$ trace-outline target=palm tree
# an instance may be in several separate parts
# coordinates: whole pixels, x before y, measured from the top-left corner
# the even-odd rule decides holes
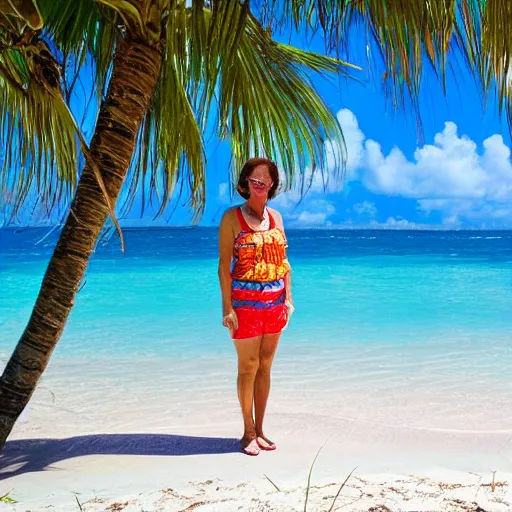
[[[507,0],[258,0],[252,12],[248,0],[37,0],[0,0],[0,154],[4,154],[4,166],[0,174],[0,193],[17,192],[12,211],[16,212],[34,189],[48,208],[74,193],[70,211],[47,270],[31,318],[0,380],[0,444],[4,443],[17,418],[29,400],[63,330],[95,244],[109,214],[115,219],[114,210],[123,183],[129,175],[128,202],[145,182],[162,191],[160,211],[167,205],[178,180],[188,182],[191,207],[200,215],[205,195],[205,157],[202,135],[213,114],[217,136],[230,140],[235,170],[248,155],[265,153],[281,161],[289,184],[309,166],[323,166],[325,156],[324,143],[329,138],[343,148],[343,136],[335,117],[311,86],[307,72],[346,73],[343,61],[274,42],[271,33],[285,26],[312,32],[322,29],[328,51],[346,51],[349,29],[359,23],[370,33],[369,48],[377,49],[385,70],[382,81],[398,106],[409,100],[416,106],[424,62],[430,62],[444,87],[447,63],[458,55],[464,59],[486,92],[496,86],[501,107],[512,113],[509,95],[512,7]],[[95,130],[89,148],[68,108],[70,92],[60,73],[69,61],[79,70],[90,58],[94,61],[96,96],[101,101]],[[80,173],[77,140],[86,160]]]

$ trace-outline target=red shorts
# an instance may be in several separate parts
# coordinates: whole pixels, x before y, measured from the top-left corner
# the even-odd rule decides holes
[[[281,332],[286,325],[288,318],[288,311],[285,304],[281,304],[275,306],[262,308],[244,307],[234,308],[238,321],[238,328],[233,335],[233,339],[243,339],[257,337],[266,334],[272,334]]]

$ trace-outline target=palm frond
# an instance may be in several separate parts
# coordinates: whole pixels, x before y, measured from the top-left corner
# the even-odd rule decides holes
[[[293,29],[298,30],[303,30],[307,37],[321,31],[328,51],[335,50],[339,48],[347,28],[347,9],[350,3],[361,3],[356,0],[317,0],[255,0],[255,6],[262,24],[270,32],[275,30],[280,31]]]
[[[45,86],[31,77],[28,63],[25,54],[16,50],[8,50],[0,53],[0,154],[3,158],[0,169],[0,191],[11,198],[9,211],[12,216],[16,216],[19,210],[30,193],[35,191],[41,203],[49,213],[57,204],[70,198],[75,188],[77,177],[77,160],[78,156],[75,135],[75,127],[63,100],[50,94]]]
[[[206,160],[202,134],[188,94],[185,88],[186,83],[176,62],[170,59],[162,69],[161,78],[156,90],[152,108],[144,120],[140,133],[131,173],[127,180],[129,184],[122,208],[121,217],[130,210],[138,193],[142,196],[142,215],[148,203],[156,210],[156,216],[161,215],[170,202],[178,182],[188,181],[192,207],[199,216],[205,200]]]
[[[38,30],[42,28],[43,22],[38,6],[35,0],[0,0],[0,11],[5,15],[9,15],[22,20],[24,24],[28,26],[33,30]]]
[[[425,0],[418,2],[412,2],[406,5],[400,0],[362,0],[348,5],[345,13],[347,20],[362,24],[367,27],[383,57],[385,69],[382,79],[384,88],[393,98],[395,106],[405,106],[404,95],[407,91],[416,109],[425,62],[429,63],[438,75],[441,86],[445,89],[447,55],[454,42],[454,32],[456,24],[456,0]]]
[[[161,75],[152,107],[144,123],[125,198],[124,213],[130,208],[137,194],[142,194],[143,207],[157,196],[156,210],[161,214],[170,200],[177,183],[185,183],[191,207],[199,217],[205,204],[206,162],[203,137],[208,128],[216,138],[230,140],[233,157],[231,175],[232,182],[243,161],[253,155],[265,155],[278,161],[285,174],[284,188],[290,187],[296,174],[305,175],[306,169],[325,165],[326,140],[335,140],[341,150],[337,168],[341,176],[343,169],[344,149],[343,134],[336,118],[314,89],[310,74],[347,73],[348,64],[339,60],[274,42],[267,32],[250,12],[246,2],[218,0],[205,9],[203,1],[193,0],[189,8],[182,2],[175,3],[168,16],[165,31],[166,37]]]
[[[292,22],[292,28],[297,30],[302,29],[315,33],[321,30],[328,51],[337,51],[337,55],[348,52],[350,39],[349,33],[355,25],[362,25],[369,30],[382,53],[389,78],[397,78],[400,90],[406,85],[412,95],[417,95],[419,76],[425,58],[433,64],[435,69],[444,77],[447,51],[456,26],[457,5],[468,4],[478,4],[478,0],[422,0],[411,2],[400,0],[259,0],[258,5],[262,15],[263,25],[268,24],[269,30],[281,28],[283,24]]]
[[[350,32],[356,26],[364,27],[369,36],[368,45],[376,45],[378,54],[382,57],[383,71],[382,77],[383,89],[393,100],[395,107],[404,107],[409,98],[419,117],[418,101],[425,64],[435,69],[441,86],[445,90],[447,66],[455,68],[454,64],[462,56],[485,96],[489,96],[495,89],[497,93],[499,111],[506,111],[512,128],[511,70],[512,62],[512,2],[505,0],[419,0],[415,1],[395,0],[256,0],[257,9],[261,15],[262,23],[267,26],[269,31],[290,28],[315,34],[321,30],[328,52],[335,51],[337,56],[344,55],[350,58]],[[377,69],[382,67],[375,65],[378,61],[373,54],[368,65]]]
[[[325,166],[325,144],[327,140],[337,141],[343,155],[344,149],[343,134],[335,116],[315,90],[309,73],[346,73],[347,64],[341,61],[274,42],[255,18],[251,17],[240,43],[233,65],[222,70],[219,104],[221,135],[231,139],[234,161],[233,172],[237,170],[248,155],[266,155],[281,162],[285,177],[284,189],[291,186],[296,175],[303,175],[307,167]],[[342,161],[334,167],[341,173],[343,169]]]
[[[146,29],[144,20],[140,8],[143,3],[136,0],[95,0],[98,2],[113,9],[122,19],[124,23],[128,28],[131,34],[136,34],[140,33],[142,36],[146,36]]]
[[[112,9],[101,5],[95,0],[82,0],[70,2],[66,0],[39,0],[42,15],[44,19],[44,27],[45,33],[55,46],[63,55],[63,63],[65,70],[72,69],[72,75],[69,79],[70,85],[68,92],[68,98],[71,93],[77,78],[87,63],[87,57],[91,56],[94,66],[89,66],[94,72],[92,79],[96,86],[96,97],[100,102],[106,87],[106,81],[112,66],[112,60],[119,35],[118,25],[119,21],[116,12]]]
[[[477,69],[483,88],[487,92],[491,90],[495,83],[497,90],[500,110],[507,108],[508,114],[511,115],[512,69],[512,4],[505,0],[487,0],[483,3],[476,0],[461,0],[461,17],[464,21],[464,28],[465,32],[462,41],[469,63]]]
[[[159,216],[165,209],[171,199],[177,183],[185,186],[190,196],[190,205],[198,220],[205,205],[206,177],[206,158],[203,137],[222,66],[230,66],[244,28],[249,9],[245,2],[222,0],[212,3],[212,9],[207,9],[203,0],[192,0],[190,7],[183,2],[175,2],[168,12],[165,27],[165,41],[160,79],[155,93],[153,105],[144,122],[140,135],[140,146],[135,155],[130,184],[125,198],[124,211],[133,203],[136,194],[142,192],[143,209],[147,199],[151,202],[156,197],[158,202],[153,205]],[[146,196],[146,187],[150,192]]]
[[[499,112],[506,110],[509,117],[509,125],[512,130],[511,105],[512,28],[512,3],[506,0],[426,0],[404,4],[402,0],[362,0],[350,4],[346,12],[347,17],[358,20],[370,28],[376,42],[383,55],[386,68],[384,79],[389,84],[394,98],[403,106],[403,93],[405,88],[415,104],[418,98],[424,61],[429,62],[439,75],[441,84],[444,88],[447,62],[454,62],[462,55],[469,70],[473,75],[485,96],[497,90]]]
[[[120,227],[114,213],[114,206],[111,202],[99,169],[91,154],[87,143],[71,111],[63,97],[61,84],[60,69],[45,41],[37,40],[24,48],[23,55],[14,50],[4,50],[6,56],[18,57],[11,62],[3,55],[6,65],[2,67],[5,76],[10,78],[4,82],[15,92],[32,101],[32,107],[28,110],[37,113],[39,108],[44,115],[47,108],[51,108],[50,125],[35,125],[35,130],[31,129],[30,120],[25,117],[27,113],[18,102],[7,102],[4,106],[6,114],[10,114],[8,107],[14,107],[14,114],[20,116],[17,120],[18,138],[26,139],[28,137],[40,142],[38,146],[26,144],[27,152],[23,153],[20,163],[26,165],[27,159],[34,160],[34,150],[38,151],[36,162],[41,169],[35,171],[36,176],[43,170],[54,169],[58,170],[56,181],[45,173],[44,180],[38,179],[35,189],[38,194],[38,202],[42,201],[46,205],[51,202],[47,212],[53,211],[54,207],[62,202],[63,184],[67,184],[65,192],[68,196],[75,188],[78,163],[74,136],[76,135],[84,156],[89,160],[104,196],[111,217],[121,239],[122,250],[124,250],[124,241]],[[10,193],[11,198],[19,192],[19,199],[13,203],[12,212],[16,214],[28,195],[32,190],[32,172],[28,173],[25,181],[12,181],[7,170],[7,178],[1,188],[6,192],[10,185],[15,193]],[[16,65],[21,70],[25,80],[19,87],[14,86],[19,75]],[[50,161],[43,161],[39,155],[46,152],[50,153]],[[7,125],[9,133],[11,116],[7,115]],[[59,137],[63,134],[65,138],[61,142]],[[9,136],[9,143],[13,142]],[[43,187],[39,187],[42,180]]]

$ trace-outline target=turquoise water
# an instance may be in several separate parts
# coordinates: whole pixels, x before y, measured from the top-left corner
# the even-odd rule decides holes
[[[406,350],[409,357],[424,359],[441,348],[455,360],[462,352],[477,357],[467,369],[493,364],[501,372],[510,368],[512,331],[512,232],[468,232],[289,230],[289,259],[292,264],[296,313],[282,341],[283,347],[303,353],[344,348],[384,351],[390,359]],[[111,356],[170,356],[184,358],[232,352],[232,345],[220,322],[220,297],[217,278],[217,231],[209,228],[167,229],[125,230],[126,252],[121,254],[116,237],[98,248],[90,264],[85,281],[54,357]],[[10,354],[28,319],[55,241],[55,235],[42,239],[48,232],[34,229],[22,231],[0,230],[0,356],[3,360]]]

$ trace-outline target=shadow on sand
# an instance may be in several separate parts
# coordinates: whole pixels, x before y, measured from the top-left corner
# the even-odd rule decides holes
[[[178,456],[208,454],[220,454],[240,452],[239,440],[232,438],[198,437],[164,434],[97,434],[58,439],[30,439],[16,440],[7,442],[0,456],[0,480],[29,472],[36,472],[51,469],[52,464],[67,459],[89,455],[133,455]]]

